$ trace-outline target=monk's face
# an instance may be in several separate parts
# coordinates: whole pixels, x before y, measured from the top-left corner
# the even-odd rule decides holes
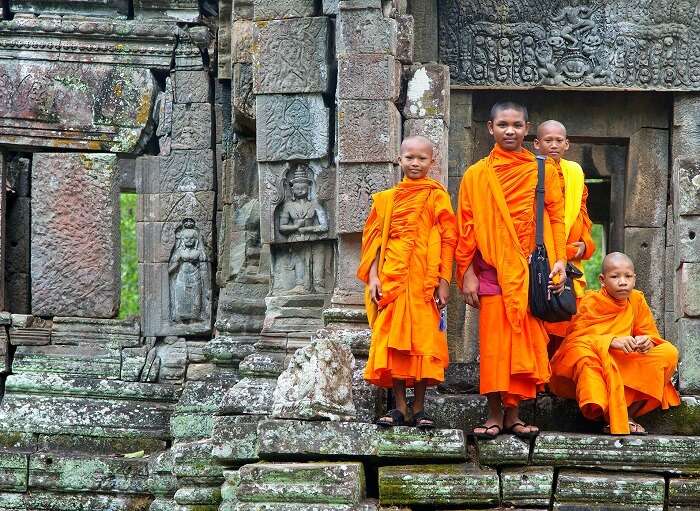
[[[417,140],[409,140],[402,144],[399,162],[404,175],[409,179],[415,180],[424,178],[428,173],[430,169],[435,162],[432,146]]]
[[[559,127],[547,127],[540,129],[538,136],[534,141],[534,148],[542,155],[549,156],[558,162],[569,148],[569,142],[565,132]]]
[[[529,124],[526,120],[523,112],[512,109],[505,109],[497,112],[493,120],[489,121],[487,124],[489,132],[494,138],[495,142],[503,149],[509,151],[519,151],[522,147],[523,141],[528,132]]]
[[[599,279],[602,285],[613,298],[620,300],[627,299],[635,287],[636,281],[636,276],[634,266],[627,261],[622,259],[610,261],[606,266],[603,273],[599,275]]]

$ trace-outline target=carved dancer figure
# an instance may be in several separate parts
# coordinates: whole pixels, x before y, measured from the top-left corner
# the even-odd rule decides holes
[[[605,257],[599,278],[602,286],[599,291],[586,294],[562,344],[552,360],[551,389],[559,396],[576,399],[584,416],[592,420],[603,420],[606,424],[604,431],[614,434],[646,435],[646,430],[633,419],[657,408],[667,409],[680,404],[680,397],[670,380],[677,367],[678,351],[672,344],[661,338],[650,309],[641,291],[635,290],[636,276],[633,261],[626,255],[615,251]]]
[[[170,306],[170,319],[175,322],[192,321],[202,320],[202,310],[204,286],[204,276],[207,272],[204,266],[207,260],[203,247],[203,241],[193,219],[185,218],[176,230],[176,240],[170,256],[168,268],[169,278]]]

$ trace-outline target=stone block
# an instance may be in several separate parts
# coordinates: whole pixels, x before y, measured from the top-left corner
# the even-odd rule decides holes
[[[32,312],[37,315],[67,315],[101,317],[112,317],[117,313],[119,306],[120,278],[119,211],[119,188],[116,156],[107,154],[39,153],[34,156],[33,180],[31,269],[32,273]]]
[[[50,329],[46,328],[11,328],[8,330],[10,342],[13,346],[40,346],[50,344]]]
[[[148,485],[150,492],[159,496],[173,496],[177,488],[177,480],[173,473],[174,463],[172,449],[156,454],[150,457],[148,469],[149,470]]]
[[[64,453],[40,452],[29,456],[29,469],[28,484],[33,489],[70,492],[87,492],[129,494],[145,494],[150,493],[147,486],[148,474],[148,458],[118,458],[114,457],[77,455]]]
[[[527,465],[529,460],[530,443],[522,440],[513,435],[500,435],[492,440],[476,440],[479,464],[483,466],[522,465]]]
[[[130,438],[126,437],[114,437],[106,436],[102,437],[71,433],[65,434],[42,434],[36,435],[28,433],[21,433],[21,435],[32,436],[36,439],[37,449],[42,451],[85,452],[99,453],[106,456],[114,455],[119,456],[144,450],[145,454],[157,453],[167,448],[165,440],[161,439],[134,436]]]
[[[142,345],[139,323],[134,319],[104,319],[69,317],[57,317],[53,319],[51,327],[51,337],[53,344],[83,346],[91,346],[115,349],[138,347]]]
[[[415,28],[413,15],[410,15],[403,14],[396,17],[397,25],[397,45],[396,58],[403,64],[409,64],[413,63],[414,57],[414,34]]]
[[[675,214],[682,215],[696,215],[700,214],[700,159],[691,157],[685,158],[677,158],[674,162],[674,179],[677,183],[673,193]]]
[[[547,433],[541,433],[535,441],[532,459],[533,464],[573,467],[610,468],[621,471],[644,470],[650,472],[655,472],[692,474],[700,472],[700,454],[694,446],[697,441],[695,437],[669,436],[650,436],[637,438],[627,437],[623,438],[606,435]]]
[[[178,479],[178,485],[180,488],[194,484],[201,487],[220,485],[223,481],[222,467],[216,464],[212,456],[212,444],[210,439],[191,442],[180,442],[173,446],[173,461],[174,465],[173,472]]]
[[[176,103],[206,103],[210,101],[210,89],[209,76],[208,72],[204,70],[199,71],[179,70],[174,73],[174,91]]]
[[[358,505],[365,496],[365,479],[362,463],[356,462],[312,462],[308,463],[260,463],[242,466],[239,471],[240,481],[236,492],[239,502],[271,502],[307,504],[337,504]]]
[[[257,429],[258,423],[264,416],[249,415],[247,416],[218,416],[214,418],[214,425],[212,435],[212,456],[219,462],[226,465],[247,462],[252,462],[258,460],[258,440]]]
[[[15,197],[30,197],[30,178],[31,158],[24,156],[18,155],[6,162],[7,166],[6,183],[12,191]]]
[[[428,175],[433,178],[447,185],[448,181],[448,167],[449,163],[448,152],[448,144],[449,130],[443,119],[439,118],[424,118],[420,119],[407,119],[404,123],[404,137],[419,135],[427,138],[433,143],[435,162],[431,168]]]
[[[316,8],[314,0],[254,0],[254,20],[270,20],[288,18],[295,18],[312,17],[316,15]]]
[[[269,397],[273,395],[276,384],[276,379],[264,378],[243,378],[228,391],[221,402],[218,413],[222,415],[241,414],[270,414],[273,403]]]
[[[95,494],[50,492],[38,490],[27,493],[0,493],[0,509],[11,511],[29,510],[36,511],[148,511],[152,498],[148,496],[139,495],[125,496]]]
[[[681,262],[700,262],[700,216],[679,216],[675,226],[676,231],[675,256],[675,267],[679,269]]]
[[[54,373],[71,377],[114,379],[120,379],[121,358],[119,350],[96,347],[87,347],[52,345],[45,346],[18,346],[13,359],[13,373]]]
[[[5,224],[5,234],[6,238],[5,249],[5,308],[16,313],[30,313],[30,255],[31,233],[31,199],[27,197],[16,197],[7,203],[7,218]]]
[[[12,0],[11,5],[11,9],[13,13],[20,14],[28,13],[36,15],[78,15],[91,16],[124,17],[128,15],[128,0],[118,0],[112,1],[108,0],[74,1],[69,0],[67,1],[57,2],[50,0]]]
[[[566,509],[565,505],[575,504],[622,505],[632,506],[636,509],[663,509],[665,488],[664,477],[648,475],[609,473],[583,472],[568,470],[563,470],[558,474],[556,491],[554,495],[555,509]]]
[[[256,97],[253,91],[253,77],[252,64],[241,63],[233,64],[233,76],[231,84],[232,90],[231,99],[234,113],[233,120],[233,127],[238,130],[243,134],[252,135],[256,133]]]
[[[338,80],[337,99],[369,100],[388,100],[394,102],[398,99],[401,89],[401,63],[391,55],[383,54],[359,54],[352,53],[339,55],[338,60]]]
[[[178,20],[176,21],[195,23],[199,21],[200,17],[199,1],[195,0],[133,0],[134,15],[138,18],[157,19]]]
[[[381,0],[339,0],[339,10],[368,9],[382,9],[382,4]]]
[[[326,91],[328,84],[328,19],[324,17],[277,20],[259,23],[255,39],[255,50],[253,54],[253,85],[255,94],[321,93]],[[263,3],[279,6],[290,3],[300,3],[299,0],[271,1],[267,0]]]
[[[257,161],[282,161],[298,159],[317,159],[327,156],[329,139],[329,113],[320,94],[310,94],[306,95],[261,95],[256,97],[257,141]]]
[[[14,451],[4,451],[0,453],[0,490],[5,491],[22,492],[27,491],[27,485],[28,455],[26,452]]]
[[[548,507],[550,502],[554,481],[554,471],[552,467],[546,467],[531,466],[522,468],[505,468],[501,470],[500,477],[502,492],[502,504],[512,506],[529,506]]]
[[[434,118],[443,118],[446,125],[449,125],[450,99],[450,78],[448,65],[432,64],[417,65],[410,67],[406,96],[406,100],[403,110],[404,117],[409,119]]]
[[[397,51],[397,34],[398,30],[396,20],[384,16],[380,9],[354,9],[352,10],[341,10],[337,16],[336,43],[336,53],[339,55],[353,53],[383,54],[396,55]]]
[[[666,219],[666,204],[669,176],[668,160],[669,156],[669,137],[668,130],[649,128],[644,128],[634,133],[630,138],[627,162],[627,173],[625,183],[625,225],[639,227],[663,227]]]
[[[234,21],[239,19],[252,20],[254,15],[254,0],[232,0],[232,18]]]
[[[174,501],[189,511],[199,510],[202,509],[216,511],[221,500],[220,489],[218,486],[210,487],[196,486],[194,487],[180,487],[176,492],[174,496]]]
[[[494,470],[482,469],[470,464],[444,465],[388,466],[379,468],[379,493],[381,504],[448,506],[471,504],[476,505],[493,505],[499,502],[500,494],[498,473]]]
[[[552,394],[542,393],[538,395],[535,404],[535,410],[534,423],[543,431],[579,432],[601,433],[602,422],[587,420],[581,413],[578,404],[575,400],[562,398]]]
[[[212,140],[212,106],[208,103],[201,103],[181,104],[176,103],[173,107],[172,134],[172,149],[207,149],[211,148]]]
[[[419,0],[408,0],[408,13],[414,17],[415,21],[415,55],[414,60],[418,62],[436,62],[440,60],[440,51],[438,39],[439,29],[438,17],[439,19],[438,6],[435,2],[426,2]]]
[[[254,22],[247,20],[237,20],[233,22],[232,29],[231,49],[232,55],[231,54],[232,63],[239,63],[252,64],[254,57],[255,41],[257,26]]]
[[[219,0],[218,5],[219,15],[217,29],[217,76],[218,80],[231,80],[231,53],[232,46],[231,42],[232,30],[232,0]]]
[[[667,410],[657,409],[646,415],[641,418],[642,423],[647,431],[653,434],[666,435],[691,435],[700,436],[700,398],[697,396],[681,396],[681,402],[680,406],[671,408]]]
[[[685,394],[700,393],[700,319],[681,318],[677,321],[678,331],[679,364],[679,388],[681,392]]]
[[[669,478],[668,493],[668,501],[670,506],[677,505],[691,505],[700,506],[700,479],[694,478]]]
[[[637,277],[636,288],[644,292],[647,301],[659,326],[663,323],[663,313],[665,309],[664,284],[665,264],[665,228],[625,227],[625,251],[634,262]]]
[[[300,459],[317,459],[325,457],[396,458],[446,460],[466,460],[466,451],[463,432],[456,430],[438,429],[428,433],[422,432],[415,428],[399,427],[386,431],[372,424],[344,422],[312,422],[270,420],[261,422],[258,427],[259,450],[261,457],[294,455]]]
[[[692,93],[681,93],[674,94],[673,101],[672,153],[674,159],[681,157],[692,157],[700,153],[700,127],[698,127],[697,120],[700,116],[700,100],[696,94]]]
[[[426,409],[433,416],[440,427],[454,428],[469,432],[481,424],[486,420],[487,414],[486,397],[476,394],[442,394],[432,391],[426,395]]]
[[[679,286],[677,299],[679,307],[678,314],[686,316],[695,317],[700,316],[700,263],[682,263],[678,272],[679,278],[678,284]]]
[[[398,159],[401,136],[401,116],[393,103],[389,101],[374,101],[338,100],[338,159],[340,163],[359,162],[394,162]]]

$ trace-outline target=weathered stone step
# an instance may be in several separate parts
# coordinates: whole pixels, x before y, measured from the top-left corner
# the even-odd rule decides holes
[[[498,504],[500,499],[499,478],[498,473],[491,469],[482,469],[472,464],[452,465],[385,466],[379,468],[379,499],[381,505],[426,505],[435,506],[476,505],[481,506]]]
[[[700,509],[700,479],[696,478],[672,478],[669,480],[668,495],[669,506],[695,506]]]
[[[688,436],[625,436],[542,433],[535,440],[532,463],[562,467],[595,467],[613,468],[625,471],[646,471],[676,474],[700,474],[700,438]]]
[[[272,459],[293,456],[297,459],[316,459],[325,457],[402,459],[453,460],[467,460],[466,446],[463,431],[439,429],[430,432],[424,432],[412,427],[399,427],[384,429],[372,424],[334,421],[310,422],[286,420],[267,420],[259,423],[257,430],[259,456],[263,459]]]
[[[239,502],[250,503],[321,504],[350,506],[360,504],[366,495],[364,470],[361,462],[310,462],[306,463],[259,463],[242,466],[239,472],[239,482],[235,492]]]
[[[45,345],[47,346],[18,346],[12,361],[12,371],[17,374],[54,373],[74,377],[90,378],[119,379],[121,374],[121,353],[120,349],[105,348],[98,346]]]
[[[0,511],[129,511],[148,511],[152,497],[144,496],[124,496],[92,494],[63,493],[39,491],[31,491],[27,493],[0,493]]]
[[[522,467],[503,468],[500,473],[502,500],[503,505],[516,506],[549,507],[554,481],[554,471],[553,467],[529,466]]]
[[[665,482],[663,477],[645,474],[625,474],[610,472],[592,472],[564,470],[559,473],[557,480],[557,486],[554,496],[554,509],[566,510],[583,509],[583,505],[590,509],[615,509],[615,506],[627,506],[626,509],[636,509],[640,511],[662,511],[664,506]]]

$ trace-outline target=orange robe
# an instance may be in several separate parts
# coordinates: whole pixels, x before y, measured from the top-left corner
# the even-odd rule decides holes
[[[485,263],[495,268],[501,294],[480,297],[480,393],[500,392],[505,406],[515,406],[520,400],[534,398],[537,392],[549,379],[548,337],[542,322],[530,314],[528,306],[528,287],[529,273],[527,259],[535,246],[535,190],[537,182],[537,167],[534,155],[526,150],[515,152],[506,151],[496,145],[488,157],[471,166],[464,175],[460,188],[457,220],[460,237],[455,254],[458,286],[462,287],[464,275],[478,250]],[[564,204],[555,167],[551,158],[547,162],[545,176],[545,210],[544,235],[551,266],[556,260],[565,259]]]
[[[610,431],[614,434],[629,434],[628,407],[640,400],[644,403],[638,414],[642,415],[658,407],[665,409],[680,404],[680,398],[670,380],[676,369],[679,352],[672,344],[661,338],[650,310],[642,292],[634,290],[628,299],[620,301],[612,298],[604,288],[596,292],[588,292],[582,300],[579,312],[572,322],[567,336],[552,360],[552,376],[549,388],[562,397],[577,399],[583,415],[591,420],[609,417]],[[648,335],[655,345],[648,353],[629,353],[609,348],[614,337],[634,336]]]
[[[590,259],[596,250],[596,246],[592,236],[592,223],[588,215],[587,208],[588,189],[584,184],[580,202],[580,210],[568,233],[566,252],[567,260],[575,263],[577,267],[581,268],[581,261]],[[570,322],[564,321],[565,322],[549,323],[545,322],[545,327],[548,333],[551,335],[563,338],[566,334]],[[573,283],[578,305],[585,291],[585,280]],[[565,187],[565,179],[562,166],[554,162],[557,168],[562,191],[566,202]],[[583,255],[577,259],[576,256],[578,248],[574,243],[580,241],[584,242],[586,247]],[[580,167],[576,163],[574,167],[581,173]],[[570,165],[575,162],[565,162]]]
[[[417,381],[425,381],[430,386],[444,380],[444,370],[448,364],[447,334],[439,329],[440,317],[433,295],[440,278],[451,281],[454,250],[457,240],[456,223],[449,195],[442,184],[430,178],[416,180],[405,179],[395,187],[373,195],[373,205],[363,232],[361,259],[357,274],[359,279],[368,284],[370,268],[378,253],[384,253],[384,259],[380,262],[378,275],[381,283],[382,297],[376,306],[366,299],[372,335],[368,361],[364,373],[365,379],[378,386],[391,387],[394,379],[404,380],[409,387]],[[390,218],[385,217],[390,210]]]

